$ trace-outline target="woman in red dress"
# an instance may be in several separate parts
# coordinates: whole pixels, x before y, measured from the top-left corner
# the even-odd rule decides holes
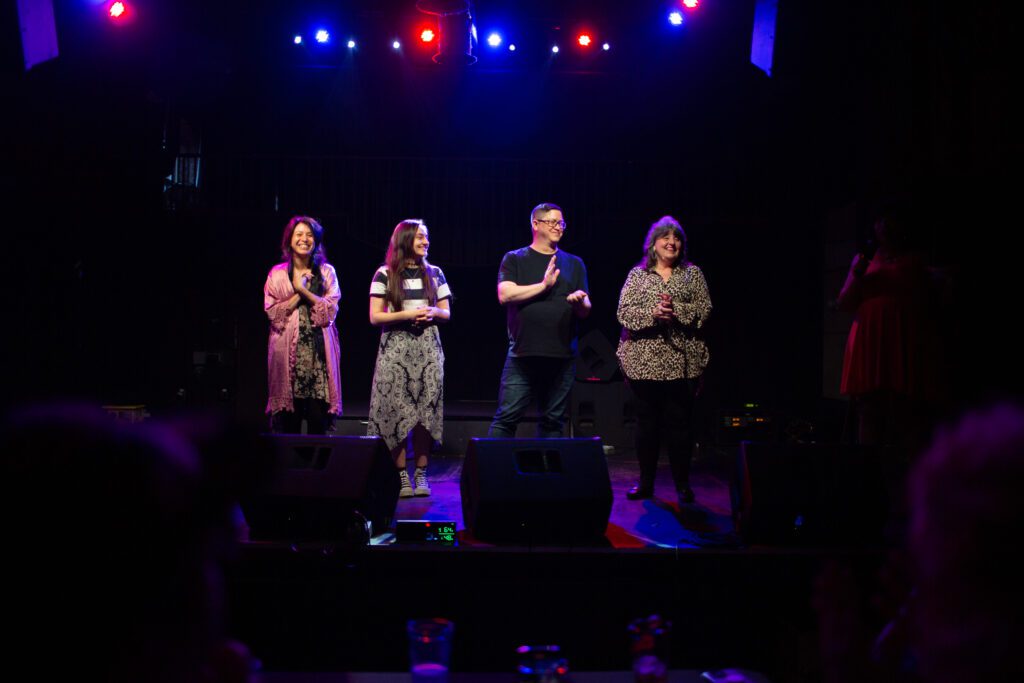
[[[860,252],[854,258],[837,301],[841,309],[855,311],[856,316],[849,333],[844,356],[841,391],[855,401],[858,419],[858,443],[865,445],[902,444],[911,445],[925,442],[928,437],[929,417],[942,385],[938,348],[939,341],[933,316],[931,277],[923,255],[907,248],[905,225],[895,214],[889,213],[879,218],[873,225],[878,248],[871,258]]]

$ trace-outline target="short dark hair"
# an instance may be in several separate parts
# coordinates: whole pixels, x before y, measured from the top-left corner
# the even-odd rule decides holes
[[[48,663],[59,671],[84,666],[103,680],[194,680],[211,647],[222,634],[221,564],[231,552],[236,532],[235,499],[227,488],[245,476],[233,464],[232,448],[213,448],[206,459],[201,451],[203,435],[185,426],[116,422],[97,408],[75,405],[23,407],[3,420],[0,430],[0,534],[20,552],[7,568],[18,594],[5,595],[4,609],[19,626],[13,636],[12,660],[16,663],[33,662],[40,651],[58,644],[70,655],[66,661]],[[69,558],[85,558],[71,573],[64,570]],[[106,617],[101,626],[94,618],[101,610]],[[53,610],[65,610],[58,621],[52,618]]]
[[[1003,404],[967,415],[957,424],[938,433],[932,445],[915,466],[909,479],[910,525],[909,543],[917,573],[914,609],[921,626],[915,650],[922,674],[929,680],[986,680],[986,673],[1006,672],[1010,680],[1019,680],[1024,670],[1018,651],[1024,642],[1024,630],[1018,617],[1024,604],[1019,582],[1024,562],[1014,558],[1007,540],[1019,538],[1024,528],[1024,500],[1019,496],[1024,483],[1024,412],[1019,405]]]
[[[563,218],[564,214],[561,207],[553,203],[545,202],[536,206],[531,212],[531,224],[536,219],[536,215],[540,213],[546,213],[552,211],[556,211],[563,212]]]

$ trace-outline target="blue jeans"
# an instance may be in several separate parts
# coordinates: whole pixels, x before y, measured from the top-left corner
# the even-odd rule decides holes
[[[537,434],[541,438],[561,438],[564,424],[567,418],[570,393],[575,375],[575,360],[571,358],[521,357],[507,356],[501,378],[498,410],[486,435],[490,438],[513,438],[518,424],[534,401],[538,402],[540,409],[540,420]]]

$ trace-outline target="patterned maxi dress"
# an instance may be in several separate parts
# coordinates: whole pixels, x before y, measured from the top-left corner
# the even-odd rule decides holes
[[[391,450],[404,443],[407,433],[420,423],[437,443],[441,441],[443,425],[443,373],[444,355],[436,323],[420,330],[407,321],[386,326],[382,330],[372,385],[367,433],[371,436],[380,435]],[[401,274],[403,281],[403,311],[426,305],[421,269],[406,269]],[[441,269],[431,266],[431,274],[435,281],[437,302],[453,297]],[[388,275],[386,266],[377,269],[371,284],[370,295],[385,298]],[[386,304],[385,311],[391,311],[390,305]]]

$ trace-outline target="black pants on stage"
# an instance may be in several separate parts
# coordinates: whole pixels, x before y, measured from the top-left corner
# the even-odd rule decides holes
[[[636,411],[638,420],[635,445],[640,468],[640,485],[645,488],[653,487],[661,445],[665,444],[668,451],[673,480],[678,492],[689,486],[690,463],[694,444],[692,424],[692,411],[697,383],[697,379],[663,380],[628,380],[636,398]]]
[[[324,400],[308,398],[295,398],[294,403],[294,412],[283,410],[273,414],[271,418],[271,429],[272,433],[291,434],[301,434],[301,423],[304,418],[307,423],[307,434],[314,435],[324,435],[331,422],[328,412],[328,405]]]

